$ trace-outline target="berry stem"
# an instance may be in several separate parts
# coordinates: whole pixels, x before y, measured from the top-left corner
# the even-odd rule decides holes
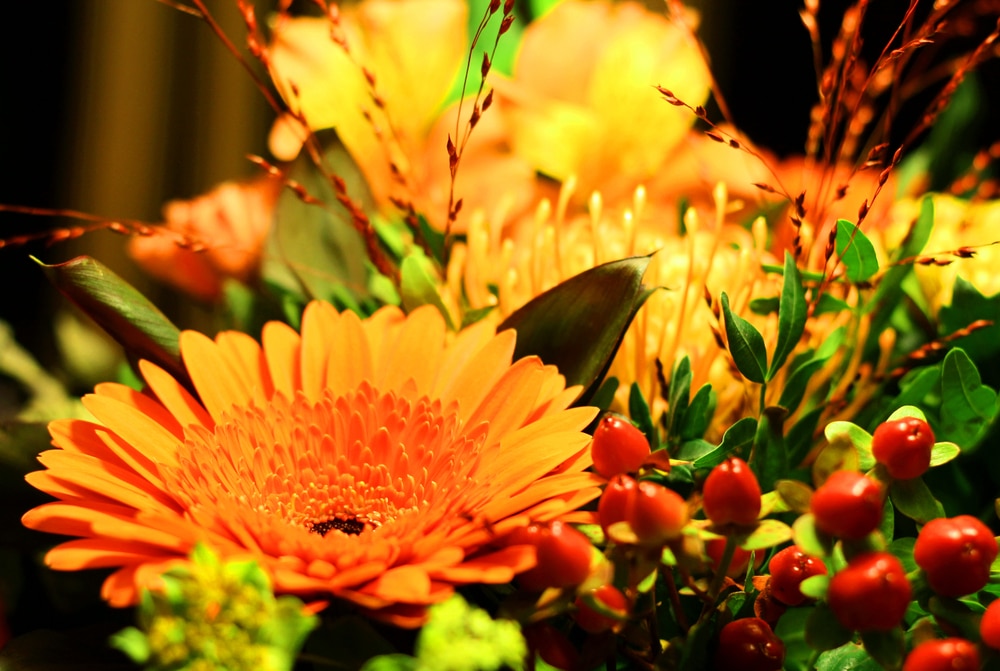
[[[716,602],[724,584],[737,547],[736,535],[731,534],[726,536],[726,542],[721,559],[706,594],[706,600],[700,617],[699,622],[703,621],[711,611]]]

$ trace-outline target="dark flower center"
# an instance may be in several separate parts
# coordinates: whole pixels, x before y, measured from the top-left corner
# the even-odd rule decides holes
[[[327,520],[319,522],[313,522],[309,524],[309,531],[324,536],[332,530],[336,530],[349,535],[359,535],[365,528],[367,524],[355,518],[346,519],[338,518],[332,518]]]

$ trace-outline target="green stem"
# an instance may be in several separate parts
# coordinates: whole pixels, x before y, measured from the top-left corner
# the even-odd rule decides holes
[[[726,576],[732,562],[737,546],[737,540],[735,534],[730,534],[726,536],[726,544],[718,567],[708,588],[706,601],[699,619],[699,623],[710,613],[721,591],[725,581]]]

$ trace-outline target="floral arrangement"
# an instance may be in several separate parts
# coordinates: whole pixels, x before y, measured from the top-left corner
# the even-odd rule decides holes
[[[833,43],[823,43],[819,0],[806,0],[799,17],[814,46],[817,95],[802,156],[780,158],[753,144],[732,124],[697,32],[713,18],[673,0],[643,5],[631,0],[382,0],[277,2],[265,18],[239,0],[245,34],[226,34],[203,0],[160,0],[206,24],[242,64],[276,114],[258,176],[167,205],[161,225],[4,203],[0,210],[74,217],[72,225],[2,239],[8,255],[35,237],[54,243],[99,229],[122,233],[138,265],[218,316],[214,332],[184,329],[95,257],[38,263],[60,292],[121,345],[121,373],[78,399],[6,336],[0,372],[23,387],[25,400],[2,430],[3,468],[19,503],[13,549],[19,568],[0,577],[2,668],[485,670],[500,669],[981,669],[1000,665],[998,388],[997,145],[958,146],[954,132],[989,111],[976,68],[999,54],[996,4],[966,0],[907,3],[890,38],[873,51],[864,42],[870,3],[858,0],[841,13]],[[106,605],[66,610],[47,627],[24,630],[16,618],[32,597],[25,585],[63,596],[98,593]]]

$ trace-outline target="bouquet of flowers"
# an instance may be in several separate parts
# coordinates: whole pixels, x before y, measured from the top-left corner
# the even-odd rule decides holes
[[[246,30],[230,35],[203,0],[159,0],[205,24],[242,65],[274,112],[266,156],[252,156],[258,175],[167,206],[159,225],[8,202],[0,210],[70,218],[70,224],[2,239],[8,255],[36,238],[55,243],[101,229],[124,234],[133,259],[150,274],[210,308],[212,326],[184,329],[98,258],[40,259],[40,272],[122,348],[119,372],[79,399],[8,336],[0,355],[0,374],[18,385],[24,399],[3,426],[0,447],[16,526],[4,551],[19,568],[0,577],[2,669],[498,669],[1000,669],[1000,564],[996,537],[1000,466],[996,442],[998,333],[996,144],[959,146],[955,132],[988,114],[988,95],[976,70],[999,54],[1000,10],[989,0],[910,1],[882,43],[869,42],[869,1],[857,0],[833,18],[810,0],[798,12],[813,47],[816,95],[801,156],[777,157],[734,126],[699,35],[714,18],[676,0],[644,4],[627,0],[430,0],[278,1],[263,14],[247,0],[232,0]],[[32,590],[61,608],[41,627],[20,626]]]

